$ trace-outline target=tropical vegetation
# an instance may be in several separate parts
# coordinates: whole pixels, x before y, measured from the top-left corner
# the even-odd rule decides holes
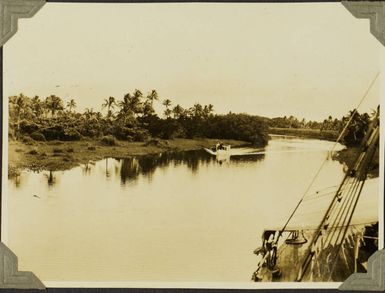
[[[160,118],[154,110],[154,103],[160,99],[157,91],[153,90],[146,94],[137,89],[132,93],[128,93],[120,100],[111,96],[104,98],[99,111],[87,107],[83,112],[76,112],[77,104],[74,98],[66,103],[59,96],[51,95],[43,99],[37,96],[31,98],[23,94],[9,97],[9,135],[11,139],[20,140],[52,141],[50,140],[73,141],[85,139],[97,139],[108,145],[114,145],[114,139],[128,141],[146,141],[152,138],[170,139],[177,138],[199,138],[232,139],[245,141],[257,146],[265,146],[268,141],[268,119],[262,117],[245,114],[237,114],[231,113],[224,115],[215,114],[213,105],[202,105],[196,102],[191,108],[184,108],[178,104],[174,105],[169,98],[163,100],[164,111]]]
[[[348,124],[347,128],[344,133],[341,142],[348,146],[356,146],[361,142],[369,126],[371,120],[377,112],[373,110],[371,114],[365,113],[360,114],[358,111],[350,110],[348,114],[339,119],[331,116],[321,122],[315,121],[307,121],[304,119],[300,120],[293,116],[286,117],[288,116],[274,118],[269,120],[270,133],[271,132],[278,134],[303,134],[307,136],[326,139],[336,140],[346,125]]]

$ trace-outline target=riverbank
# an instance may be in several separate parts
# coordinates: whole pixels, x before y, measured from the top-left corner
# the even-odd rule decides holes
[[[337,152],[333,157],[333,159],[339,161],[339,162],[344,164],[350,168],[351,166],[352,168],[360,152],[361,151],[359,147],[350,147]],[[373,160],[369,168],[368,175],[368,177],[373,178],[378,177],[379,175],[379,152],[377,147],[377,150],[373,158]]]
[[[301,138],[319,139],[321,140],[336,141],[338,137],[338,133],[335,131],[327,130],[323,131],[315,129],[306,129],[284,128],[269,128],[269,134],[280,135],[284,135],[293,136]],[[337,152],[334,154],[333,159],[338,161],[343,164],[351,168],[355,162],[360,151],[359,147],[347,147],[347,148]],[[379,154],[378,149],[373,159],[373,161],[368,172],[368,176],[373,178],[379,176]]]
[[[167,151],[180,151],[195,150],[212,147],[218,141],[214,139],[175,139],[171,140],[152,140],[146,143],[140,142],[117,141],[117,144],[112,146],[106,145],[99,141],[91,140],[85,140],[73,142],[56,141],[44,142],[31,141],[27,143],[11,140],[9,143],[8,156],[9,160],[8,169],[9,177],[17,175],[22,169],[37,170],[48,170],[52,171],[67,170],[90,161],[95,161],[110,157],[121,158],[144,155],[155,154]],[[332,158],[350,167],[352,166],[359,152],[359,148],[353,147],[338,151]],[[369,172],[370,177],[379,177],[379,155],[377,151]],[[225,144],[229,144],[234,147],[238,147],[248,145],[248,142],[233,140],[221,140]]]
[[[327,130],[312,129],[290,128],[276,128],[270,127],[269,130],[269,134],[295,136],[303,138],[319,139],[323,140],[336,141],[339,135],[337,131]]]
[[[180,151],[195,150],[212,147],[218,141],[214,139],[175,139],[171,140],[152,140],[146,143],[140,142],[117,141],[115,145],[104,145],[101,141],[89,140],[85,140],[73,142],[57,141],[44,142],[30,141],[26,143],[12,140],[9,142],[8,153],[8,157],[9,161],[8,165],[9,177],[17,175],[22,169],[39,170],[48,170],[52,171],[67,170],[90,161],[95,161],[110,157],[123,158],[134,156],[153,154],[169,151]],[[235,147],[248,144],[244,141],[230,140],[220,140],[225,144],[229,144]]]

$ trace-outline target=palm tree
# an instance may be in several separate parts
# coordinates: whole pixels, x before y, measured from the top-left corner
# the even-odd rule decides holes
[[[133,94],[134,97],[138,99],[142,98],[143,97],[143,93],[138,89],[135,89],[134,93]]]
[[[41,101],[39,96],[35,96],[31,101],[31,105],[33,114],[38,118],[43,114],[44,110],[44,105]]]
[[[54,117],[56,112],[64,109],[63,102],[60,97],[54,96],[56,95],[52,95],[48,97],[47,97],[45,101],[45,102],[47,108],[51,113],[51,117]]]
[[[15,135],[16,137],[20,130],[20,123],[21,119],[27,118],[30,114],[30,99],[21,93],[19,96],[13,96],[9,98],[9,113],[11,120],[13,120],[16,127],[15,131]]]
[[[164,110],[164,115],[168,118],[169,118],[172,112],[169,108],[172,104],[171,100],[167,99],[163,101],[163,104],[166,108],[165,112]]]
[[[164,116],[165,114],[166,118],[170,118],[171,114],[172,114],[172,110],[168,109],[167,108],[164,112]]]
[[[68,107],[70,114],[72,111],[73,110],[77,107],[75,106],[77,106],[75,101],[73,100],[75,99],[71,99],[67,104],[67,109]]]
[[[151,101],[148,100],[144,103],[143,108],[143,116],[147,117],[155,113],[155,111],[152,105]]]
[[[130,102],[130,106],[134,114],[134,116],[138,116],[136,115],[143,113],[143,104],[141,100],[143,97],[143,95],[141,91],[137,89],[135,89]]]
[[[158,94],[156,90],[152,90],[151,92],[147,94],[146,99],[146,100],[142,106],[142,108],[143,116],[147,116],[147,117],[155,113],[153,106],[154,101],[159,99],[158,96]]]
[[[125,124],[126,124],[130,121],[131,122],[135,120],[135,113],[137,106],[136,102],[134,101],[139,101],[135,98],[129,93],[128,93],[124,96],[123,100],[118,102],[118,105],[120,108],[119,112],[117,116],[117,119]]]
[[[163,101],[163,105],[167,108],[169,108],[172,104],[171,100],[167,99]]]
[[[205,118],[207,118],[211,115],[214,110],[214,108],[212,104],[208,104],[210,105],[205,105],[203,110],[203,114]]]
[[[147,96],[147,98],[146,96],[147,100],[149,100],[151,104],[152,107],[153,105],[153,103],[154,101],[159,99],[159,98],[158,94],[156,90],[152,90]]]
[[[84,114],[84,115],[86,118],[87,119],[91,119],[95,114],[94,110],[92,109],[94,108],[86,108]]]
[[[173,108],[172,112],[174,116],[174,119],[179,119],[183,114],[185,110],[178,104]]]
[[[94,116],[99,122],[103,117],[103,116],[101,112],[96,112],[94,115]]]
[[[190,109],[193,116],[199,118],[203,116],[203,108],[201,104],[197,103],[195,104],[194,105],[191,109]]]
[[[107,99],[105,99],[103,104],[102,105],[102,109],[107,108],[107,117],[109,120],[112,116],[112,111],[116,105],[116,102],[114,97],[111,96]]]

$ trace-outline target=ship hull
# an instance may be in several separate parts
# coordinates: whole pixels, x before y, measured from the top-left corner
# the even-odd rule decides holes
[[[366,272],[368,259],[378,248],[378,244],[376,239],[378,235],[378,223],[356,226],[350,228],[346,240],[341,247],[329,245],[325,247],[320,246],[316,248],[314,256],[301,280],[303,282],[342,282],[355,272]],[[284,242],[278,247],[276,266],[273,271],[266,271],[259,275],[260,279],[276,282],[292,282],[297,280],[298,274],[305,259],[310,250],[310,244],[315,230],[303,230],[303,237],[309,241],[302,244],[288,244]]]

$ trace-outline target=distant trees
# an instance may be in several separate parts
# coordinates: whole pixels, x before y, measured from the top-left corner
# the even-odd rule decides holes
[[[65,104],[61,98],[55,95],[51,95],[42,100],[38,95],[30,98],[23,94],[9,97],[9,135],[16,140],[28,136],[37,140],[78,140],[86,137],[97,139],[109,135],[121,140],[144,141],[151,137],[157,137],[165,139],[179,138],[199,138],[234,139],[246,141],[258,146],[263,146],[267,143],[269,127],[285,129],[303,129],[316,130],[325,134],[340,133],[348,121],[351,120],[343,138],[343,143],[350,146],[358,145],[364,136],[370,124],[371,116],[366,113],[361,114],[355,111],[351,111],[345,116],[339,119],[329,116],[321,122],[300,120],[293,116],[286,116],[269,119],[251,115],[230,113],[225,115],[214,114],[214,106],[210,104],[206,105],[196,103],[189,108],[185,108],[178,104],[174,106],[170,99],[162,100],[164,118],[158,116],[154,109],[154,103],[160,99],[156,90],[152,90],[145,95],[137,88],[133,93],[126,93],[120,101],[111,96],[102,100],[101,109],[107,109],[107,114],[103,116],[101,112],[96,111],[92,108],[88,108],[82,113],[76,111],[76,102],[73,98]]]
[[[343,143],[349,146],[352,146],[360,144],[369,126],[370,122],[370,115],[367,113],[360,114],[356,111],[352,110],[345,116],[340,119],[334,118],[329,115],[327,119],[325,119],[321,122],[313,121],[308,121],[306,122],[304,118],[300,121],[296,118],[292,116],[288,117],[287,116],[274,118],[269,120],[269,126],[274,128],[303,129],[309,129],[318,130],[321,132],[333,132],[340,133],[351,118],[351,120],[342,140]],[[375,111],[371,114],[374,115]]]
[[[41,140],[78,140],[84,137],[99,139],[104,136],[112,136],[118,139],[132,141],[144,141],[151,137],[157,137],[165,139],[179,138],[198,138],[237,139],[247,141],[259,146],[266,145],[268,137],[267,133],[268,127],[267,120],[257,116],[230,113],[226,115],[214,115],[214,106],[210,104],[206,105],[196,103],[191,107],[186,109],[178,104],[174,106],[170,99],[163,100],[164,112],[164,118],[159,117],[154,111],[154,103],[160,99],[156,90],[152,90],[145,95],[137,88],[133,93],[126,93],[120,101],[111,96],[102,100],[101,109],[107,109],[107,114],[103,116],[101,112],[97,112],[92,108],[87,108],[81,113],[76,111],[76,102],[73,98],[65,104],[59,96],[51,95],[42,100],[38,97],[30,98],[22,94],[9,98],[9,111],[10,115],[9,126],[11,137],[17,139],[27,136]]]

